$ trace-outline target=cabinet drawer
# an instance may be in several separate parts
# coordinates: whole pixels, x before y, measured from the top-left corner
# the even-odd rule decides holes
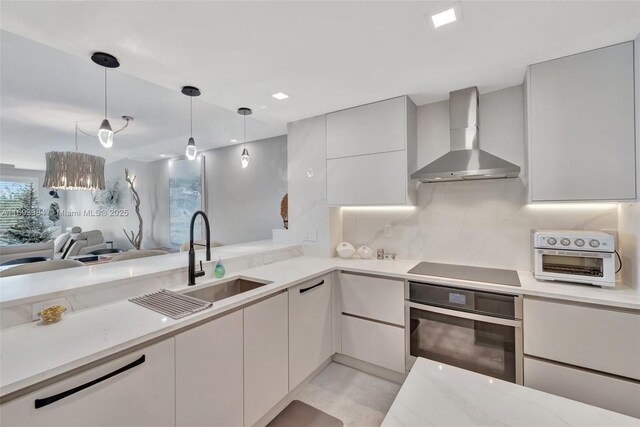
[[[326,115],[327,153],[327,159],[400,150],[406,149],[406,125],[407,121],[406,110],[407,99],[403,96],[331,113]]]
[[[610,410],[631,416],[640,418],[640,383],[630,381],[598,374],[525,357],[524,366],[524,385],[539,390]]]
[[[405,359],[404,328],[379,323],[343,315],[342,320],[342,353],[348,356],[374,364],[401,373],[405,374]]]
[[[331,275],[325,275],[289,289],[289,391],[293,390],[297,386],[332,355],[332,323],[331,319],[332,313],[332,286]]]
[[[529,299],[525,298],[523,308],[524,353],[526,354],[635,379],[640,379],[640,314],[600,308]]]
[[[404,327],[404,281],[354,274],[340,273],[340,284],[343,313],[355,315],[386,322]]]
[[[407,203],[408,196],[407,151],[395,151],[383,153],[327,160],[327,204],[335,206],[364,205],[403,205]]]
[[[174,408],[174,339],[171,338],[91,369],[9,402],[0,407],[3,426],[169,426],[173,426],[175,421]],[[36,398],[41,401],[60,395],[114,373],[114,375],[79,391],[35,409]]]

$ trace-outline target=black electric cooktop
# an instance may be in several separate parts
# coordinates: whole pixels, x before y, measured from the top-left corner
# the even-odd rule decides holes
[[[461,265],[426,262],[420,262],[407,273],[429,276],[464,280],[476,282],[480,282],[513,286],[521,286],[517,272],[513,270],[477,267]]]

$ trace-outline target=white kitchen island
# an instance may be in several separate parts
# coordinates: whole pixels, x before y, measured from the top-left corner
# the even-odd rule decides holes
[[[640,419],[634,418],[596,407],[483,375],[426,359],[418,358],[383,422],[383,427],[402,426],[579,426],[640,426]]]

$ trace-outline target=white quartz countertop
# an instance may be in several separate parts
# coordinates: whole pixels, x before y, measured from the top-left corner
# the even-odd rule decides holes
[[[629,288],[621,285],[614,289],[603,289],[581,285],[546,283],[536,281],[529,272],[519,272],[522,287],[516,287],[406,274],[418,261],[363,260],[357,259],[322,258],[302,256],[243,270],[228,272],[228,276],[220,280],[208,278],[198,279],[198,287],[240,276],[273,282],[257,289],[214,303],[212,307],[200,313],[178,320],[171,319],[125,300],[69,314],[61,322],[51,325],[32,323],[9,328],[0,333],[0,396],[4,396],[115,353],[156,338],[169,335],[189,325],[234,309],[326,273],[339,270],[372,274],[403,279],[414,279],[433,283],[516,294],[530,295],[635,309],[640,310],[640,294]]]
[[[0,278],[0,308],[43,300],[56,297],[67,291],[87,291],[96,286],[113,285],[134,278],[163,274],[173,270],[187,269],[188,265],[187,253],[172,253],[165,255],[110,263],[87,265],[82,270],[74,269],[69,269]],[[299,245],[283,244],[277,244],[269,240],[223,246],[211,248],[211,258],[213,263],[219,256],[225,261],[271,252]],[[205,249],[198,249],[196,253],[196,261],[201,260],[205,262]]]
[[[458,368],[421,358],[418,358],[386,416],[382,424],[383,427],[408,426],[564,426],[640,426],[640,420],[600,408]]]

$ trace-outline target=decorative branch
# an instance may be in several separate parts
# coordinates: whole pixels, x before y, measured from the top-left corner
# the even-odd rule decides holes
[[[123,229],[123,231],[129,241],[134,247],[136,249],[140,251],[143,234],[143,221],[142,217],[140,213],[140,198],[134,186],[134,183],[136,179],[136,176],[130,177],[128,170],[129,169],[125,169],[125,180],[128,184],[132,199],[132,201],[135,205],[135,211],[139,221],[139,228],[136,236],[133,231],[128,232]]]

